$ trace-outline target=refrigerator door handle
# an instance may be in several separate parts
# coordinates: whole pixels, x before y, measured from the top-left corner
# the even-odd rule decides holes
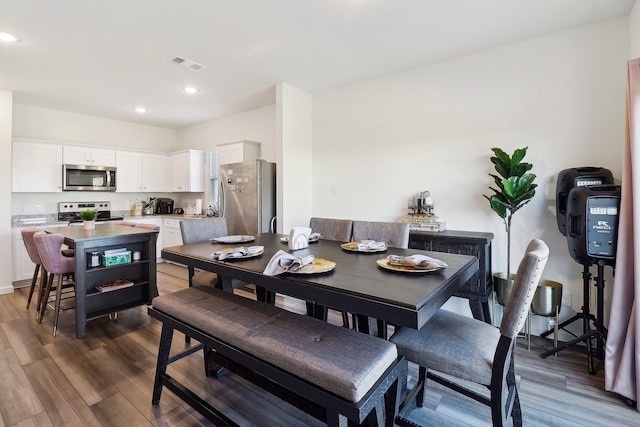
[[[220,200],[219,215],[222,217],[226,217],[226,211],[225,194],[224,185],[221,181],[220,184]]]

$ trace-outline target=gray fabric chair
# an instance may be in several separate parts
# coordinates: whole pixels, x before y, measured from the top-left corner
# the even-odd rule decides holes
[[[353,226],[353,230],[352,241],[373,240],[380,242],[385,242],[388,247],[393,247],[407,249],[409,242],[409,237],[410,229],[409,224],[404,223],[386,222],[354,221]],[[364,321],[368,323],[367,327],[370,333],[386,339],[387,335],[387,324],[381,321],[374,322],[372,318],[367,319],[363,316],[352,315],[354,326],[365,333]]]
[[[313,232],[317,232],[321,234],[323,239],[344,242],[351,242],[353,226],[353,221],[349,220],[314,217],[310,219],[309,225]]]
[[[203,242],[207,242],[212,238],[226,236],[228,233],[226,219],[221,217],[184,220],[180,221],[180,227],[183,243],[187,244]],[[189,267],[189,287],[203,285],[217,286],[218,279],[216,274],[204,271],[195,271],[193,267]],[[237,283],[233,283],[234,288],[243,286],[244,282],[237,281]]]
[[[409,224],[403,223],[381,222],[359,221],[354,221],[353,226],[353,230],[352,241],[373,240],[386,243],[388,247],[403,248],[408,248],[410,231]]]
[[[526,320],[530,305],[547,261],[549,249],[542,240],[534,239],[529,244],[515,276],[512,293],[505,307],[500,329],[481,321],[441,309],[419,330],[399,326],[390,340],[397,345],[399,353],[419,366],[419,379],[396,422],[402,426],[414,426],[404,417],[412,410],[423,405],[426,378],[431,379],[490,407],[494,426],[503,426],[512,415],[514,426],[522,426],[522,418],[514,371],[514,345],[516,337]],[[486,386],[489,390],[489,396],[477,392],[464,385],[465,381]]]
[[[309,225],[313,232],[317,232],[322,235],[322,239],[343,242],[350,242],[352,237],[353,224],[352,220],[312,217],[310,220]],[[307,315],[313,317],[317,306],[313,301],[306,301]],[[343,322],[343,326],[349,328],[349,320],[347,312],[341,311]],[[326,309],[323,317],[326,317]]]

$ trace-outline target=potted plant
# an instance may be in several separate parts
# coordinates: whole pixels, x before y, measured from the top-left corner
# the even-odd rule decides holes
[[[507,234],[507,270],[505,278],[506,283],[496,283],[496,290],[499,304],[504,305],[508,296],[512,282],[511,269],[511,231],[513,215],[534,197],[537,186],[534,182],[536,175],[529,172],[534,165],[522,161],[524,160],[528,147],[516,149],[511,156],[499,148],[491,148],[495,155],[490,158],[498,174],[489,174],[494,180],[496,187],[489,187],[494,193],[489,196],[484,195],[494,212],[503,220]],[[499,273],[495,275],[498,281],[501,277]],[[501,290],[501,285],[507,288]],[[505,298],[501,298],[500,292]]]
[[[79,213],[80,218],[83,219],[83,227],[86,231],[87,230],[95,229],[95,219],[97,215],[97,210],[84,210]]]

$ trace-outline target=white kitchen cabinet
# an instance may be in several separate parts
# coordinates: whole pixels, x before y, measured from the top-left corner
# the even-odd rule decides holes
[[[168,218],[163,218],[163,223],[162,228],[163,236],[162,247],[168,247],[181,245],[183,244],[181,231],[180,230],[180,224],[181,220]]]
[[[116,166],[116,154],[114,149],[101,148],[86,146],[64,145],[63,154],[63,162],[66,164],[86,165],[105,166]]]
[[[159,153],[142,153],[142,183],[144,192],[166,192],[169,190],[168,181],[169,156]]]
[[[261,144],[258,142],[246,140],[227,143],[217,145],[218,157],[218,163],[221,165],[233,163],[237,163],[257,160],[260,156]]]
[[[62,192],[62,169],[63,149],[62,144],[33,140],[13,139],[12,166],[12,192]]]
[[[205,184],[204,167],[205,169],[205,152],[197,150],[186,150],[178,152],[172,153],[170,157],[171,183],[171,192],[203,192]]]
[[[116,153],[116,166],[117,170],[116,180],[117,192],[142,192],[142,152],[126,151],[118,150]]]
[[[149,153],[119,150],[116,151],[117,183],[117,192],[168,192],[168,187],[167,182],[168,156],[161,153]]]

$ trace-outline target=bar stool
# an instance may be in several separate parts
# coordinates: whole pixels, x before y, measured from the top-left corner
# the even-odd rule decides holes
[[[34,234],[33,238],[41,260],[44,267],[49,274],[47,285],[42,301],[39,321],[42,322],[44,313],[52,286],[54,278],[57,275],[56,295],[54,309],[53,332],[54,337],[57,332],[57,327],[60,309],[60,305],[63,286],[63,276],[74,273],[75,269],[75,257],[65,257],[62,253],[62,248],[64,236],[57,234],[48,234],[42,231]]]
[[[42,263],[34,241],[33,235],[41,230],[35,228],[26,228],[21,230],[21,234],[28,254],[31,262],[35,264],[35,267],[29,292],[26,309],[28,310],[34,293],[39,273],[41,273],[40,281],[40,285],[37,296],[36,319],[39,319],[41,300],[47,281],[47,271],[42,267]]]

